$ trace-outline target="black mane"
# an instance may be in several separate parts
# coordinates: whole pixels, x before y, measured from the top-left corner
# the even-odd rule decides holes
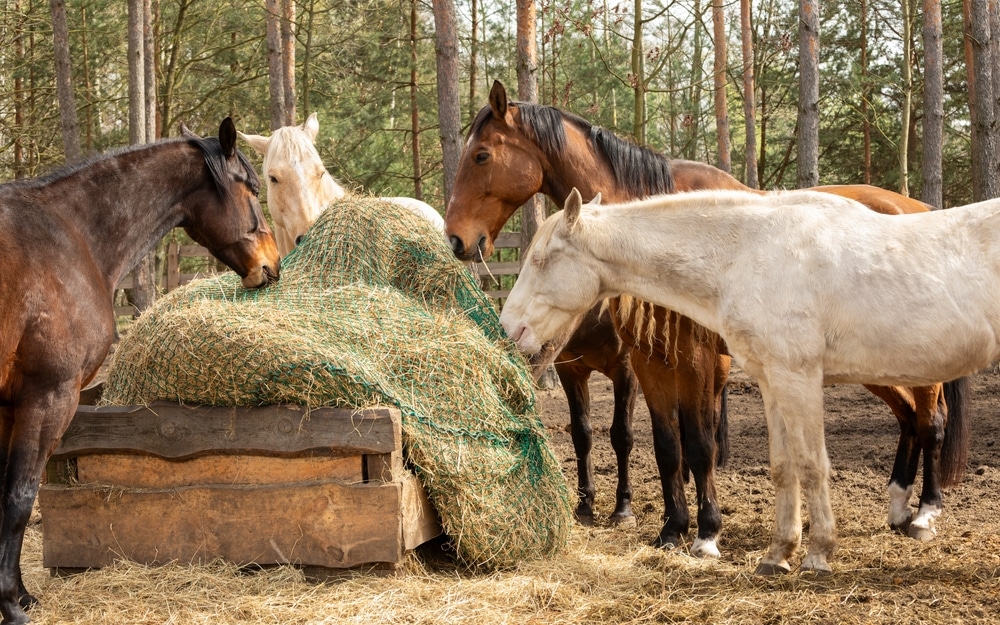
[[[224,198],[229,195],[229,190],[227,178],[228,172],[226,164],[226,158],[222,150],[221,143],[217,137],[209,137],[205,138],[188,138],[187,140],[201,149],[211,175],[220,194]],[[236,150],[237,157],[245,172],[246,182],[251,188],[255,195],[259,194],[260,181],[255,169],[247,157],[240,151]]]
[[[592,124],[580,116],[553,107],[522,102],[510,102],[520,110],[522,126],[527,135],[534,140],[545,154],[556,157],[565,149],[566,141],[564,122],[573,124],[584,132],[595,147],[595,151],[605,159],[612,171],[616,182],[637,198],[674,192],[674,183],[669,159],[659,153],[623,139],[606,129]],[[478,135],[492,114],[491,107],[485,106],[479,113],[471,125],[470,136]]]

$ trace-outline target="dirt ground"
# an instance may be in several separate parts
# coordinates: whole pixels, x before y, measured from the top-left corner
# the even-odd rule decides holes
[[[899,436],[898,424],[886,405],[859,385],[838,385],[825,387],[826,442],[832,465],[832,505],[841,525],[844,519],[858,517],[884,523],[888,508],[887,486]],[[961,535],[964,531],[1000,521],[1000,401],[1000,367],[995,366],[973,377],[971,418],[973,432],[967,472],[962,484],[945,492],[945,510],[938,522],[940,543]],[[722,546],[725,551],[725,524],[735,515],[745,514],[741,504],[752,503],[754,512],[765,514],[769,533],[773,500],[769,471],[767,429],[760,392],[752,378],[734,365],[729,384],[730,456],[728,465],[716,473],[723,516]],[[635,443],[631,463],[635,508],[640,527],[649,526],[643,537],[653,539],[662,515],[661,492],[653,454],[649,413],[640,394],[634,417]],[[611,382],[596,372],[590,381],[594,435],[594,462],[597,485],[597,514],[606,518],[613,508],[616,475],[615,460],[608,433],[614,403]],[[562,388],[557,387],[536,394],[540,412],[568,481],[576,485],[575,455],[570,437],[567,406]],[[689,487],[689,505],[693,505],[693,487]],[[918,474],[917,493],[922,474]]]

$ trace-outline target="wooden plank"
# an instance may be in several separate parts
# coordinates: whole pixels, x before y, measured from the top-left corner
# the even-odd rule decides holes
[[[203,486],[155,490],[115,489],[45,484],[38,494],[43,518],[43,566],[51,568],[82,568],[106,566],[118,558],[127,558],[147,565],[170,562],[203,563],[220,557],[237,564],[293,564],[343,568],[378,562],[398,562],[403,556],[400,503],[402,488],[400,483],[348,486],[332,482],[265,486]]]
[[[399,452],[402,447],[401,417],[398,409],[376,408],[360,410],[317,408],[307,413],[302,406],[291,405],[227,408],[182,405],[170,402],[155,402],[149,406],[105,407],[80,406],[60,444],[53,454],[53,458],[108,452],[145,453],[176,459],[208,454],[233,453],[287,456],[318,454],[337,455],[377,454]]]
[[[401,509],[403,538],[403,542],[405,550],[411,550],[439,535],[443,532],[438,514],[431,503],[422,484],[416,476],[406,471],[402,480]]]
[[[171,460],[145,455],[117,454],[92,454],[76,458],[76,482],[87,485],[112,485],[116,487],[161,489],[201,485],[224,485],[235,484],[266,485],[312,481],[333,481],[348,484],[364,482],[362,469],[365,456],[285,458],[239,455],[207,456],[181,460]]]
[[[487,264],[489,271],[481,270],[479,274],[482,277],[509,275],[517,275],[520,271],[520,263],[517,261],[512,261],[508,262],[491,262]]]
[[[522,234],[519,232],[501,232],[499,234],[494,242],[494,247],[497,249],[522,248]]]

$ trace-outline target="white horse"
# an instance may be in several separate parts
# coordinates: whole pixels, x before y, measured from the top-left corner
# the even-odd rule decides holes
[[[823,430],[823,384],[838,383],[919,386],[969,375],[1000,357],[1000,200],[920,214],[885,216],[845,198],[809,191],[788,191],[759,195],[735,191],[696,192],[657,197],[630,204],[582,206],[575,188],[562,210],[541,225],[499,319],[521,350],[531,354],[576,316],[604,298],[627,293],[681,313],[723,336],[734,359],[759,382],[768,422],[772,477],[776,491],[776,520],[772,543],[757,570],[761,574],[784,573],[801,542],[800,487],[804,493],[810,519],[809,546],[801,565],[803,571],[827,572],[836,544],[835,522],[829,500],[829,464]]]
[[[348,193],[327,171],[314,144],[319,128],[317,115],[313,112],[301,126],[288,126],[277,129],[269,136],[239,134],[253,149],[263,156],[263,175],[267,188],[267,204],[275,226],[275,234],[280,255],[287,255],[330,203],[344,197]],[[436,229],[444,232],[444,220],[433,207],[417,199],[405,197],[384,197],[380,199],[401,205],[429,220]]]

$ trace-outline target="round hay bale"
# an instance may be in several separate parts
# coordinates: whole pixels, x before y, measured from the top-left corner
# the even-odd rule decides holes
[[[549,446],[535,408],[533,382],[523,360],[503,334],[495,307],[453,255],[441,235],[422,219],[402,207],[370,198],[348,197],[327,209],[296,250],[283,261],[281,280],[267,289],[246,291],[232,272],[194,282],[167,295],[133,324],[111,360],[102,402],[130,406],[164,400],[208,405],[235,406],[293,403],[309,406],[366,407],[385,404],[401,409],[404,443],[407,459],[423,483],[460,555],[472,565],[502,566],[556,552],[565,545],[572,520],[568,488]]]

